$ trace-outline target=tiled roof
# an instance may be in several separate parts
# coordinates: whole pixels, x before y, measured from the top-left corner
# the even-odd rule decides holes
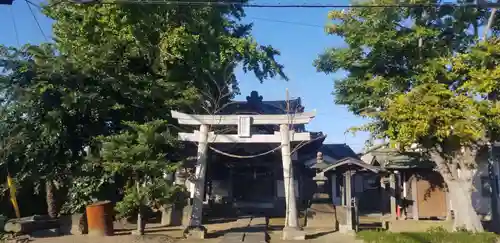
[[[346,144],[324,144],[318,149],[313,152],[309,153],[300,157],[302,161],[308,160],[316,158],[317,152],[321,152],[325,158],[327,156],[332,158],[336,161],[328,161],[324,160],[323,162],[317,163],[310,165],[310,168],[319,169],[324,169],[335,163],[340,160],[347,158],[359,159],[358,155]]]
[[[323,145],[319,150],[324,156],[326,155],[335,159],[338,160],[342,159],[347,157],[358,158],[358,155],[346,144],[323,144]]]
[[[337,161],[333,164],[332,164],[327,167],[322,169],[321,172],[324,172],[323,173],[328,171],[333,170],[344,167],[349,166],[349,167],[353,165],[357,166],[359,169],[371,171],[377,173],[384,170],[381,167],[368,164],[364,162],[359,159],[350,157],[347,157]]]
[[[428,161],[423,158],[420,153],[416,152],[401,152],[395,149],[389,148],[381,148],[370,152],[374,156],[372,160],[380,164],[380,166],[390,169],[421,168],[427,168],[435,166],[431,161]]]
[[[250,95],[246,97],[246,101],[235,101],[227,105],[221,112],[223,114],[253,113],[260,114],[286,114],[287,108],[290,110],[291,113],[302,112],[304,111],[304,107],[302,106],[300,98],[294,99],[289,100],[289,106],[287,107],[287,102],[284,100],[270,101],[264,101],[262,96],[259,95],[257,91],[252,91]]]

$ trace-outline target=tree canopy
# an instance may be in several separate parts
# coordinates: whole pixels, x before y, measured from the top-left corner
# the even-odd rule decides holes
[[[354,129],[368,131],[376,138],[389,140],[405,150],[417,143],[423,151],[422,156],[427,156],[435,162],[438,170],[445,180],[456,205],[460,204],[455,223],[470,230],[483,230],[468,197],[472,190],[472,169],[477,167],[478,156],[488,142],[497,140],[500,122],[498,94],[498,51],[500,46],[495,33],[487,41],[480,41],[479,31],[485,24],[489,11],[483,9],[444,5],[436,7],[390,8],[354,8],[347,11],[331,11],[328,17],[334,22],[327,28],[329,33],[343,37],[347,47],[332,48],[321,54],[314,64],[319,71],[329,73],[341,70],[348,71],[347,77],[335,80],[334,90],[335,102],[348,107],[354,114],[370,118],[371,122],[365,126]],[[440,3],[433,0],[422,0],[417,3]],[[371,3],[382,4],[393,1],[377,0]],[[458,168],[463,172],[459,177]]]
[[[261,82],[267,78],[279,76],[286,79],[282,66],[274,59],[280,53],[270,46],[259,45],[250,34],[252,25],[240,22],[245,13],[239,4],[216,7],[196,7],[157,5],[99,4],[76,4],[68,2],[49,1],[43,8],[43,12],[54,20],[53,29],[54,43],[14,48],[0,46],[1,91],[3,100],[0,110],[0,133],[2,137],[2,159],[0,166],[7,166],[17,179],[30,178],[37,181],[41,179],[50,182],[47,190],[52,192],[53,184],[62,184],[70,178],[76,180],[79,175],[87,176],[84,147],[91,145],[96,137],[116,134],[128,127],[127,122],[145,123],[156,120],[170,120],[170,110],[201,111],[201,106],[220,86],[238,93],[238,83],[233,71],[239,66],[255,75]],[[94,183],[95,188],[100,187],[103,183]]]

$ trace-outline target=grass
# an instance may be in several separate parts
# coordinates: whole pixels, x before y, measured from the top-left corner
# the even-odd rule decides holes
[[[395,233],[383,231],[362,231],[357,234],[357,238],[362,239],[366,243],[496,243],[498,237],[492,233],[478,233],[474,234],[466,232],[447,232],[443,230],[432,230],[427,232],[413,233]]]

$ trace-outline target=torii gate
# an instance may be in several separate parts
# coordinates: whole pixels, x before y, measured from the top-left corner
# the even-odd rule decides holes
[[[311,136],[309,132],[296,132],[290,129],[290,124],[308,124],[315,116],[315,112],[275,115],[195,115],[187,114],[175,111],[171,111],[172,117],[178,120],[178,124],[199,126],[199,130],[197,130],[193,133],[179,133],[179,139],[183,141],[198,142],[197,161],[194,179],[194,195],[192,209],[189,224],[186,230],[195,230],[199,232],[187,234],[189,235],[204,238],[205,230],[201,223],[203,202],[204,197],[208,143],[276,143],[281,144],[284,182],[286,208],[288,209],[286,213],[286,224],[284,229],[282,238],[286,240],[296,239],[301,240],[305,239],[305,233],[301,231],[298,222],[298,216],[296,203],[295,188],[293,176],[293,170],[291,158],[290,141],[307,141],[311,140]],[[280,131],[273,134],[251,134],[251,125],[279,125]],[[238,134],[217,134],[209,131],[209,125],[215,126],[220,125],[238,125]]]

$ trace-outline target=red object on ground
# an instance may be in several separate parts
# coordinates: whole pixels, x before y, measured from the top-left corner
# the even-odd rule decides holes
[[[396,214],[399,219],[401,216],[401,207],[398,205],[396,208]]]
[[[94,236],[111,236],[114,234],[113,221],[113,210],[111,202],[107,201],[97,202],[87,206],[86,209],[88,229],[88,234]]]

